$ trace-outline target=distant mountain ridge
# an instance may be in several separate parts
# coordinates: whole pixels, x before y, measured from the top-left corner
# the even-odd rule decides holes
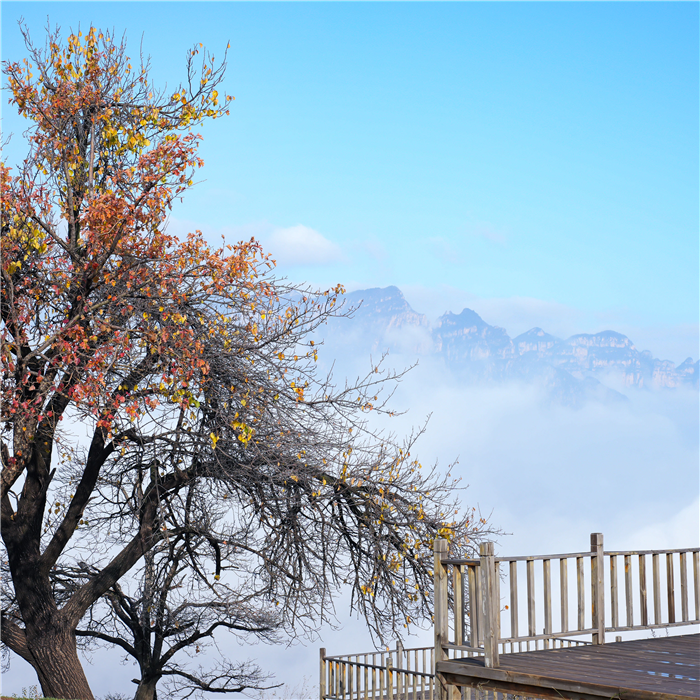
[[[487,323],[473,310],[466,308],[458,315],[447,311],[432,327],[425,315],[415,312],[396,286],[361,290],[345,295],[346,303],[357,308],[352,323],[355,343],[375,351],[388,349],[440,357],[451,370],[461,375],[480,380],[497,380],[515,379],[541,382],[563,400],[592,392],[608,399],[623,395],[600,384],[609,375],[615,375],[628,387],[661,389],[688,386],[698,388],[698,362],[688,358],[677,367],[672,361],[656,359],[649,351],[639,351],[627,336],[611,330],[590,334],[577,334],[565,339],[546,333],[542,328],[534,328],[514,338],[510,337],[505,329]],[[333,344],[349,331],[348,326],[337,325],[330,329],[329,341]]]

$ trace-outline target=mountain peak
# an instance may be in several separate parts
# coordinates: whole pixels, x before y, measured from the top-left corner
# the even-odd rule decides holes
[[[542,329],[538,327],[534,327],[513,339],[514,345],[518,354],[523,355],[524,353],[531,352],[544,353],[560,343],[561,339],[546,332]]]
[[[602,348],[626,348],[636,350],[635,346],[629,338],[623,334],[610,330],[606,330],[593,334],[576,334],[567,339],[566,343],[570,345],[592,346]]]
[[[640,352],[626,335],[612,330],[572,335],[565,341],[535,326],[512,340],[505,329],[489,324],[474,310],[465,307],[458,315],[451,312],[444,313],[432,328],[426,316],[414,312],[397,286],[354,291],[344,296],[350,308],[355,308],[354,319],[357,324],[354,344],[365,343],[374,351],[379,349],[439,356],[451,367],[465,375],[496,380],[513,379],[544,382],[549,386],[582,388],[584,382],[613,373],[620,375],[625,386],[652,388],[688,386],[699,387],[699,363],[689,358],[677,367],[672,362],[655,359],[651,352]],[[349,326],[338,327],[338,334],[348,343]]]
[[[371,324],[388,328],[398,328],[404,326],[428,327],[427,317],[414,311],[397,286],[389,286],[385,288],[373,288],[365,290],[357,290],[345,295],[345,299],[349,306],[355,309],[353,316]]]
[[[446,313],[438,319],[438,326],[455,326],[463,328],[474,327],[480,330],[489,326],[476,312],[468,308],[464,308],[460,314],[455,314],[451,312]]]

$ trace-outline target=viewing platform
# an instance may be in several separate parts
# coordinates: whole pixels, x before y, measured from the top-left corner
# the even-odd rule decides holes
[[[700,697],[700,634],[668,635],[673,628],[700,624],[700,565],[698,548],[660,550],[604,551],[602,533],[593,533],[589,551],[563,554],[495,557],[493,543],[482,544],[479,559],[449,559],[447,540],[435,541],[435,644],[433,648],[409,649],[330,657],[321,649],[320,700],[457,700],[460,696],[472,700],[504,698],[566,698],[570,700],[681,700]]]

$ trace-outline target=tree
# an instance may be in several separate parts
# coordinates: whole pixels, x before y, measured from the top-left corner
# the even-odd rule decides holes
[[[2,300],[3,418],[1,520],[12,592],[2,618],[2,642],[35,667],[44,694],[61,698],[93,698],[77,654],[76,635],[81,620],[104,598],[119,609],[119,585],[142,561],[146,572],[172,544],[179,563],[216,597],[235,593],[250,603],[247,622],[255,628],[255,616],[274,609],[276,625],[288,630],[311,629],[332,614],[332,595],[340,584],[352,587],[352,604],[379,636],[430,613],[431,544],[438,532],[460,542],[480,537],[486,526],[458,513],[453,502],[453,482],[410,457],[415,434],[402,441],[371,430],[369,413],[386,411],[380,391],[392,377],[375,368],[366,378],[338,387],[315,371],[318,348],[311,334],[337,311],[338,288],[318,293],[274,279],[273,264],[253,241],[211,249],[198,231],[181,241],[165,232],[168,211],[189,186],[198,166],[196,125],[227,113],[231,98],[217,94],[226,67],[199,46],[187,54],[187,81],[170,95],[150,84],[147,59],[134,69],[121,43],[91,27],[86,34],[70,34],[63,45],[58,30],[49,33],[45,48],[37,49],[23,28],[29,60],[2,63],[12,103],[27,120],[29,153],[15,175],[4,162],[0,167],[2,203]],[[223,520],[192,520],[191,500],[226,512]],[[85,433],[84,441],[71,437],[71,426]],[[59,583],[72,573],[72,586]]]
[[[141,677],[132,680],[138,685],[135,700],[156,698],[156,685],[163,679],[169,680],[167,698],[186,697],[206,691],[219,692],[238,692],[248,689],[269,690],[268,677],[254,663],[231,661],[219,653],[216,662],[194,668],[182,658],[188,654],[200,660],[206,648],[211,648],[215,631],[224,629],[247,641],[253,637],[269,642],[278,642],[279,615],[262,601],[260,591],[244,586],[228,586],[223,579],[213,587],[201,567],[210,544],[206,537],[214,530],[225,510],[200,499],[190,497],[185,498],[192,526],[189,533],[180,533],[161,541],[145,555],[138,588],[127,590],[129,582],[115,583],[99,603],[93,606],[76,632],[80,638],[114,645],[138,663]],[[84,565],[65,572],[57,583],[68,595],[87,578],[91,571]],[[200,565],[198,569],[191,566],[193,557]],[[225,559],[221,567],[229,568]]]

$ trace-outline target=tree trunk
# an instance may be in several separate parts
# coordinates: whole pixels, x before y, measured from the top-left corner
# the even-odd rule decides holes
[[[142,678],[139,684],[133,700],[156,700],[156,686],[160,677],[147,676],[149,677]]]
[[[12,536],[18,533],[25,536],[28,528],[7,531],[4,527],[3,532],[19,610],[24,626],[24,635],[17,635],[22,644],[15,644],[11,637],[7,643],[10,649],[22,656],[31,656],[44,696],[54,698],[74,700],[95,700],[92,693],[77,653],[75,626],[57,606],[48,577],[37,571],[39,558],[35,546],[27,545],[18,537],[19,543]]]
[[[58,629],[50,629],[44,631],[39,638],[28,633],[27,640],[29,648],[35,660],[39,678],[44,696],[55,698],[75,700],[95,700],[91,691],[80,661],[78,657],[75,636],[69,631]]]

